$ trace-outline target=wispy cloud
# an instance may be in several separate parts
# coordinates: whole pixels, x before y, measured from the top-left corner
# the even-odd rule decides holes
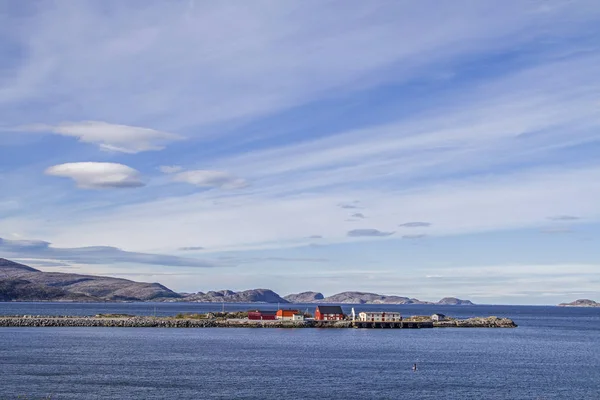
[[[68,163],[50,167],[44,172],[48,175],[70,178],[74,180],[79,188],[87,189],[130,188],[144,186],[144,182],[141,179],[138,171],[125,165],[114,163],[86,162],[79,162],[77,163]]]
[[[197,251],[205,249],[203,248],[205,247],[197,246],[190,246],[188,247],[180,247],[179,250],[184,251]]]
[[[199,170],[193,170],[191,171],[186,171],[175,173],[173,176],[173,180],[177,182],[183,182],[202,187],[218,187],[224,189],[239,189],[248,186],[248,183],[243,179],[232,175],[223,171]]]
[[[162,173],[169,174],[175,173],[180,171],[183,170],[183,167],[175,165],[171,166],[160,166],[159,169]]]
[[[347,232],[347,236],[352,237],[381,237],[393,235],[396,232],[386,232],[375,229],[355,229]]]
[[[404,223],[397,225],[400,227],[411,228],[424,227],[428,227],[432,225],[431,223],[427,222],[406,222],[408,223]]]
[[[355,213],[351,215],[352,218],[356,218],[363,219],[365,218],[365,215],[362,213]]]
[[[574,233],[573,229],[564,227],[547,227],[549,228],[544,228],[540,230],[541,233],[548,234],[565,234]]]
[[[164,147],[164,143],[182,139],[180,135],[159,131],[152,129],[132,126],[113,124],[100,121],[85,121],[81,122],[64,122],[56,126],[39,124],[18,127],[13,130],[17,131],[32,132],[47,132],[65,136],[74,137],[84,143],[89,143],[96,144],[103,150],[127,153],[135,153],[153,150],[162,150]]]
[[[404,235],[403,234],[402,239],[408,239],[413,240],[422,239],[427,237],[427,235],[423,234],[413,234],[409,235]]]
[[[108,246],[93,246],[74,248],[62,248],[54,247],[48,242],[36,240],[8,240],[0,238],[0,252],[8,258],[24,258],[36,260],[52,260],[60,262],[56,266],[62,262],[73,262],[83,264],[108,264],[129,263],[146,264],[166,266],[211,268],[223,265],[216,262],[192,258],[187,258],[167,255],[131,252]]]
[[[575,221],[580,219],[579,217],[570,215],[559,215],[555,216],[549,217],[547,218],[554,221]]]
[[[361,204],[357,201],[352,201],[354,202],[342,203],[338,204],[339,207],[343,209],[356,209],[363,208],[359,205]]]

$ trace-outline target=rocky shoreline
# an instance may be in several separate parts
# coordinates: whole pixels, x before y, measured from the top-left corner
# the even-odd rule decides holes
[[[0,316],[0,327],[109,327],[113,328],[120,327],[138,328],[142,327],[157,328],[354,328],[353,321],[256,321],[244,319],[193,319],[166,317],[133,316],[129,317],[87,317],[65,316]],[[501,328],[512,328],[517,326],[513,321],[507,318],[487,317],[489,318],[474,318],[458,320],[435,322],[427,327],[468,327]]]

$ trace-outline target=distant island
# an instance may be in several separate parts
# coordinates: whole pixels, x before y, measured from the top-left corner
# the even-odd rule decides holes
[[[587,299],[579,299],[569,303],[562,303],[557,306],[564,307],[600,307],[600,303]]]
[[[429,302],[407,297],[382,295],[373,293],[349,291],[326,297],[320,292],[303,292],[282,297],[270,289],[254,289],[236,292],[231,290],[226,290],[190,293],[178,293],[158,283],[137,282],[125,279],[100,276],[53,272],[44,272],[23,264],[0,258],[0,301],[59,301],[82,302],[128,301],[191,302],[254,303],[331,303],[354,304],[422,304],[449,305],[473,305],[472,301],[449,297],[444,298],[437,302]]]

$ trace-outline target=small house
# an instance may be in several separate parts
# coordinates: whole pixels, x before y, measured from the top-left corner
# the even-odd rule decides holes
[[[402,318],[400,312],[381,312],[363,312],[359,313],[359,321],[364,322],[398,322],[402,321]]]
[[[296,313],[298,314],[294,314],[292,320],[295,321],[304,321],[305,317],[303,313]]]
[[[297,310],[283,310],[281,309],[276,312],[276,318],[279,320],[294,320],[294,316],[298,314],[300,312]]]
[[[248,314],[248,319],[251,320],[276,320],[277,318],[277,313],[278,312],[274,311],[254,310],[256,311],[249,311]]]
[[[315,320],[328,321],[333,321],[344,320],[345,316],[341,307],[339,306],[317,306],[315,313]]]
[[[446,315],[437,313],[432,315],[431,319],[436,322],[445,320],[446,319]]]

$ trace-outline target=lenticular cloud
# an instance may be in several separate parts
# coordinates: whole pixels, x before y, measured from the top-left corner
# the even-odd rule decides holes
[[[126,188],[139,187],[144,185],[140,178],[140,173],[136,170],[123,164],[113,163],[88,162],[62,164],[50,167],[44,172],[48,175],[71,178],[75,181],[78,187],[85,189]]]

